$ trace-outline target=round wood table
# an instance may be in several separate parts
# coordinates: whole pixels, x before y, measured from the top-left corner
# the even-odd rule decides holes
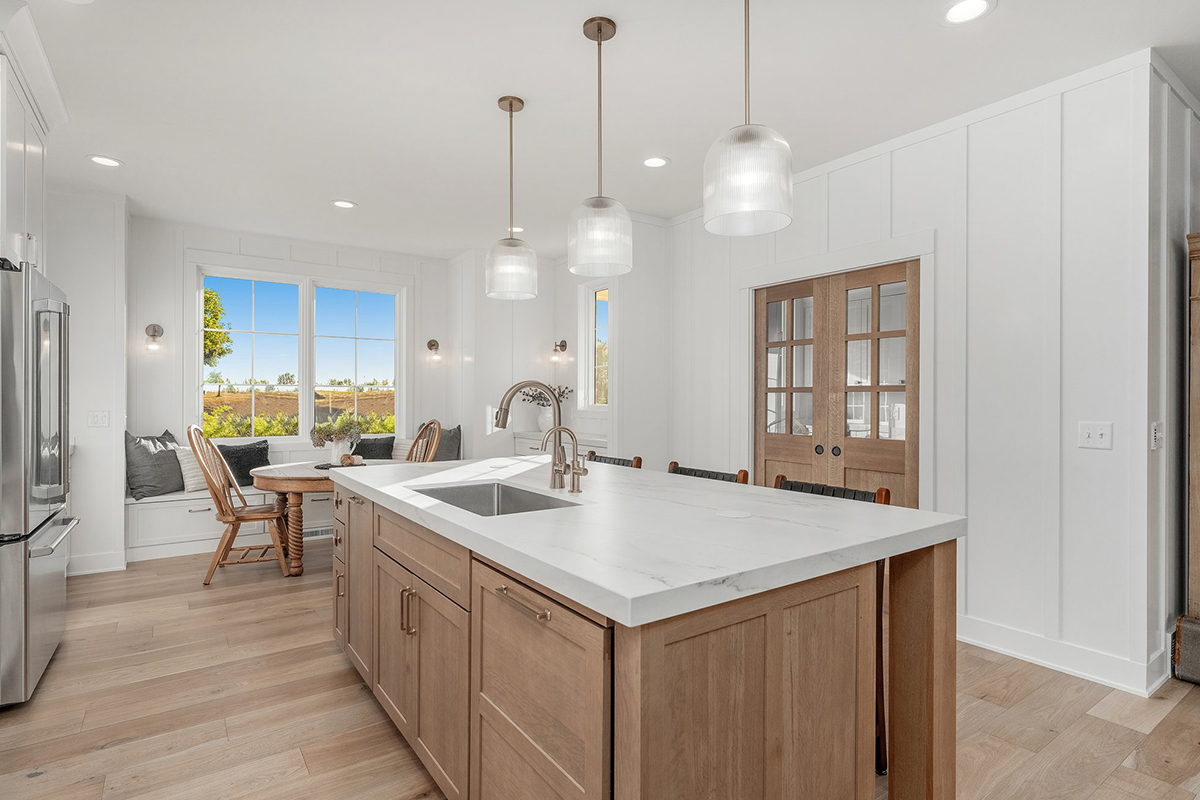
[[[329,471],[317,469],[316,465],[323,462],[312,461],[261,467],[250,470],[254,487],[259,490],[275,492],[277,496],[277,508],[286,509],[287,531],[287,554],[290,577],[303,575],[303,521],[302,498],[304,493],[319,492],[333,492],[334,486]]]

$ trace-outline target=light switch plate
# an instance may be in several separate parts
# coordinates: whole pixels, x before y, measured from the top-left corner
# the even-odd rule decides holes
[[[1113,422],[1079,422],[1078,447],[1086,449],[1095,449],[1112,450]]]
[[[109,411],[103,411],[89,410],[87,413],[87,427],[92,428],[105,428],[109,426]]]

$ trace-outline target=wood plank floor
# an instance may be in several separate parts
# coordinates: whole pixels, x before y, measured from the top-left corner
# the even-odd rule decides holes
[[[67,636],[31,703],[0,711],[0,798],[7,800],[235,800],[350,800],[437,800],[443,797],[331,639],[331,547],[319,541],[306,547],[306,575],[285,580],[273,564],[222,568],[209,588],[200,585],[209,556],[193,556],[132,564],[126,572],[70,578]],[[1151,699],[1142,699],[963,643],[958,652],[958,800],[1192,800],[1200,790],[1200,688],[1171,680]],[[886,798],[886,779],[878,780],[877,797]]]

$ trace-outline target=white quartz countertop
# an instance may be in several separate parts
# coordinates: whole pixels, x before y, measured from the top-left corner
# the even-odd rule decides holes
[[[965,536],[966,518],[945,514],[822,497],[589,462],[581,495],[549,489],[549,455],[467,461],[356,467],[330,470],[334,482],[625,626],[638,626]],[[496,481],[575,502],[578,506],[490,517],[480,516],[413,491],[417,488]]]

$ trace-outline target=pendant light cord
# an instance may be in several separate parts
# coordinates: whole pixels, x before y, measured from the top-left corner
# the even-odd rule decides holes
[[[750,0],[744,0],[744,60],[745,84],[744,88],[745,98],[745,124],[749,125],[751,117],[750,84]]]
[[[513,229],[514,223],[514,148],[513,144],[514,134],[514,113],[512,100],[509,100],[509,154],[510,170],[509,203],[510,209],[508,238],[515,238]]]
[[[603,196],[603,114],[602,91],[602,43],[598,34],[597,39],[597,74],[598,78],[597,111],[597,148],[598,152],[597,169],[597,196]],[[598,21],[597,28],[602,27]]]

